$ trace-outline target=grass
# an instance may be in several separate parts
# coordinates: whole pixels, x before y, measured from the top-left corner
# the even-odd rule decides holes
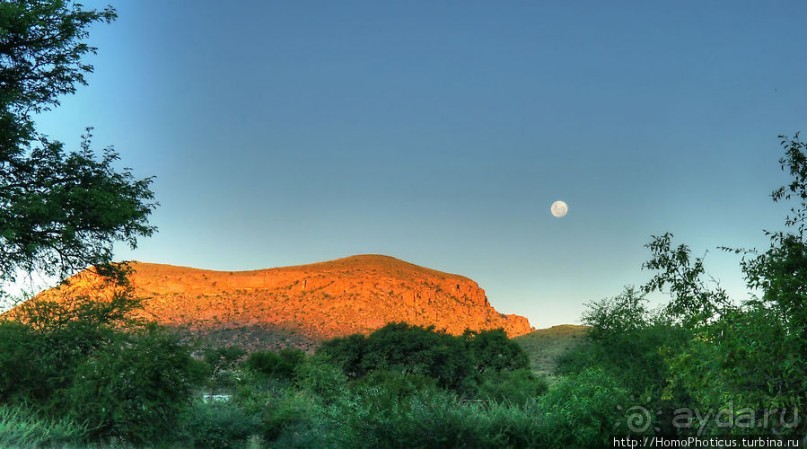
[[[68,420],[45,420],[40,418],[30,409],[23,407],[0,406],[0,449],[33,449],[43,447],[74,447],[82,437],[85,432],[84,428]]]
[[[558,358],[566,352],[580,344],[584,341],[588,327],[579,325],[560,325],[545,329],[540,329],[525,335],[513,338],[529,355],[531,369],[538,374],[545,376],[550,383],[555,380],[555,370]]]

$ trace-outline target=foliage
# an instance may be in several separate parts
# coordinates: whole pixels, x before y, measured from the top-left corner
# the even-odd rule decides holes
[[[618,411],[630,402],[628,393],[613,376],[598,368],[591,368],[574,375],[570,375],[562,379],[546,394],[539,401],[540,407],[545,413],[544,434],[547,438],[549,447],[601,448],[611,446],[614,431],[624,418]]]
[[[386,394],[378,389],[368,389],[363,392],[359,403],[352,406],[358,408],[354,413],[346,414],[346,410],[340,410],[340,420],[347,420],[346,425],[353,431],[345,446],[360,448],[431,448],[480,447],[480,413],[469,413],[474,407],[464,407],[452,393],[441,391],[416,392],[414,395],[401,397],[389,405],[373,396]],[[376,404],[385,404],[382,408]]]
[[[112,342],[94,353],[78,366],[72,383],[66,392],[71,415],[78,421],[88,423],[90,435],[95,438],[119,437],[137,443],[158,441],[172,431],[176,425],[179,414],[189,403],[193,387],[199,380],[199,371],[190,356],[188,348],[179,344],[176,337],[158,328],[151,327],[143,331],[130,334],[118,334]]]
[[[432,327],[427,328],[401,323],[390,323],[366,337],[356,335],[331,340],[323,344],[319,351],[340,366],[349,378],[356,379],[376,371],[394,371],[425,376],[435,379],[440,387],[461,391],[468,388],[469,382],[475,382],[477,374],[494,371],[525,369],[529,366],[529,360],[521,347],[509,339],[502,329],[479,332],[467,331],[461,338],[437,331]]]
[[[260,431],[260,421],[255,415],[251,416],[240,406],[233,402],[215,402],[205,403],[197,400],[183,415],[182,425],[187,441],[194,447],[200,449],[214,448],[223,449],[235,449],[244,447],[249,439]]]
[[[75,84],[86,84],[84,76],[94,68],[82,62],[82,57],[89,53],[95,53],[96,49],[83,42],[88,36],[87,26],[99,21],[109,22],[115,19],[115,11],[110,8],[100,11],[82,9],[81,5],[60,1],[27,0],[18,2],[4,2],[0,8],[1,29],[0,52],[3,56],[3,64],[0,68],[0,84],[3,88],[0,99],[5,107],[5,114],[12,114],[17,121],[30,120],[30,113],[37,113],[59,104],[58,96],[75,93]]]
[[[274,402],[263,410],[263,437],[265,441],[270,442],[272,447],[283,448],[299,448],[318,447],[325,448],[330,445],[327,425],[322,419],[324,411],[318,397],[307,391],[286,390],[275,398]]]
[[[543,376],[551,383],[558,376],[559,364],[566,355],[579,346],[586,343],[590,327],[579,325],[561,325],[546,329],[540,329],[524,335],[513,338],[524,350],[530,360],[530,367],[532,371]]]
[[[84,9],[81,4],[59,0],[26,0],[0,3],[0,283],[15,280],[18,274],[37,271],[62,277],[91,265],[103,267],[111,262],[113,241],[124,241],[134,248],[139,237],[151,235],[155,228],[147,224],[147,218],[156,205],[150,188],[151,178],[136,180],[129,169],[118,170],[114,167],[119,154],[108,148],[99,156],[91,148],[91,134],[86,132],[78,151],[67,151],[63,143],[49,139],[36,131],[31,115],[58,105],[60,95],[75,93],[76,85],[85,84],[84,74],[92,71],[92,66],[82,62],[82,57],[96,50],[85,43],[90,25],[98,21],[109,22],[116,17],[111,8],[101,11]]]
[[[212,393],[219,388],[231,388],[237,383],[238,365],[241,360],[247,353],[244,349],[237,346],[225,346],[221,347],[207,348],[202,351],[202,357],[206,367],[207,385]]]
[[[387,410],[393,408],[402,400],[410,398],[419,392],[433,392],[438,390],[436,381],[432,378],[416,374],[408,374],[397,371],[374,371],[352,385],[351,393],[362,400],[364,406],[379,410]]]
[[[398,395],[379,386],[359,387],[353,396],[337,403],[328,409],[329,418],[338,424],[333,435],[342,448],[527,448],[546,447],[548,429],[544,425],[543,418],[545,414],[534,400],[520,405],[461,400],[454,392],[437,389],[417,389]]]
[[[366,368],[363,363],[363,359],[368,348],[365,336],[358,334],[355,334],[344,337],[331,339],[323,343],[316,352],[322,354],[342,369],[347,377],[351,379],[356,379],[366,374]]]
[[[0,402],[5,403],[26,398],[35,394],[33,390],[37,389],[45,377],[36,372],[41,365],[37,359],[38,340],[36,335],[31,328],[20,323],[9,321],[0,321]]]
[[[299,388],[321,398],[326,403],[330,403],[345,395],[347,388],[347,379],[340,368],[330,363],[326,355],[318,355],[305,359],[306,361],[298,366],[296,376],[297,380],[297,384]]]
[[[477,372],[512,370],[525,369],[529,367],[529,360],[525,351],[515,342],[509,339],[503,329],[476,332],[467,330],[464,335],[466,346],[472,356],[474,367]]]
[[[688,327],[695,327],[706,323],[717,315],[721,309],[728,305],[729,299],[726,292],[718,286],[711,288],[703,278],[706,274],[702,258],[690,258],[691,251],[687,245],[682,244],[674,248],[671,243],[673,236],[670,232],[659,236],[653,236],[652,241],[645,246],[650,249],[652,256],[650,260],[643,264],[643,268],[657,272],[648,283],[641,288],[643,293],[668,290],[671,298],[665,309],[665,314],[669,319],[678,321]]]
[[[759,289],[763,292],[761,300],[752,302],[752,308],[764,307],[774,323],[781,328],[778,335],[781,339],[776,342],[771,341],[770,345],[786,344],[788,349],[787,356],[778,360],[778,379],[791,379],[779,388],[779,398],[799,398],[801,414],[807,415],[807,384],[802,375],[792,375],[807,371],[807,237],[805,233],[807,224],[807,142],[802,142],[797,134],[792,138],[780,137],[785,153],[780,160],[781,168],[790,174],[792,182],[777,189],[771,195],[774,202],[795,202],[785,220],[787,231],[765,232],[770,238],[770,246],[767,251],[752,258],[743,260],[742,265],[749,287]],[[759,342],[764,345],[769,342]],[[807,423],[802,428],[807,428]]]
[[[9,312],[9,317],[38,331],[47,332],[78,326],[84,329],[121,328],[136,328],[144,324],[143,320],[136,318],[132,312],[142,308],[142,299],[133,296],[132,291],[125,281],[108,279],[98,291],[79,295],[51,291],[59,295],[51,298],[36,297],[21,304]],[[117,264],[114,269],[124,274],[126,269]],[[103,287],[109,287],[109,294],[102,294]]]
[[[588,335],[589,345],[579,348],[576,352],[589,360],[584,366],[578,365],[578,371],[586,366],[597,366],[608,371],[617,377],[622,384],[637,396],[649,396],[661,399],[661,391],[669,376],[669,372],[666,359],[667,354],[679,352],[691,337],[691,332],[671,321],[666,313],[659,314],[647,308],[647,298],[634,288],[628,287],[618,296],[590,303],[588,310],[584,313],[583,320],[591,328]],[[567,355],[567,369],[576,354]]]
[[[331,424],[325,417],[324,409],[327,405],[343,400],[347,395],[346,379],[339,368],[329,364],[320,357],[312,357],[300,365],[298,384],[268,379],[264,376],[244,376],[244,382],[233,397],[231,405],[236,406],[242,410],[252,429],[251,439],[258,438],[274,448],[302,448],[311,447],[324,448],[331,447],[334,440]]]
[[[44,329],[36,329],[18,322],[5,321],[0,323],[0,393],[0,397],[16,403],[32,402],[46,410],[59,410],[62,406],[62,394],[72,381],[78,365],[112,338],[113,330],[103,327],[90,327],[81,322],[72,322],[63,326]]]
[[[783,170],[789,173],[792,179],[789,184],[774,191],[771,196],[775,202],[792,201],[796,203],[785,218],[785,230],[776,232],[764,231],[770,239],[770,247],[762,253],[751,250],[722,248],[744,254],[741,265],[749,287],[761,291],[763,295],[741,304],[731,303],[722,289],[708,289],[702,279],[705,273],[701,259],[690,260],[689,250],[684,244],[672,250],[670,234],[655,238],[649,246],[653,252],[653,259],[645,266],[658,272],[644,290],[649,292],[670,285],[671,301],[667,308],[668,316],[677,319],[692,332],[691,340],[679,351],[668,353],[669,390],[674,387],[682,388],[691,398],[690,406],[716,411],[734,408],[752,412],[754,416],[748,426],[735,426],[730,430],[736,433],[755,432],[761,428],[779,433],[801,432],[807,424],[802,418],[796,427],[768,421],[767,416],[781,417],[783,413],[803,416],[807,410],[807,384],[802,376],[807,366],[807,289],[807,243],[805,239],[805,223],[807,219],[807,144],[800,141],[798,134],[792,139],[782,137],[781,143],[785,151],[780,163]],[[718,432],[713,428],[697,428],[697,432]]]
[[[130,314],[141,302],[132,298],[130,288],[117,285],[107,300],[93,295],[31,300],[16,308],[11,319],[0,320],[0,399],[18,403],[33,403],[47,412],[56,412],[64,408],[64,391],[72,384],[77,367],[95,353],[116,339],[120,327],[125,326],[132,330],[139,329],[142,324],[139,320],[130,318]]]
[[[443,332],[435,331],[433,327],[427,328],[400,323],[395,323],[387,325],[376,331],[367,338],[366,350],[362,359],[362,367],[365,373],[377,369],[392,369],[424,375],[437,379],[439,385],[450,388],[457,388],[463,379],[470,373],[471,361],[469,354],[463,350],[463,345],[460,340]]]
[[[66,445],[79,443],[83,438],[86,429],[65,418],[57,420],[44,419],[38,416],[31,409],[24,407],[18,407],[0,406],[0,448],[8,448],[23,449]]]
[[[519,405],[535,399],[548,391],[548,383],[542,378],[536,377],[529,369],[519,369],[517,370],[511,370],[486,372],[480,376],[478,389],[475,396],[484,400],[509,403]]]
[[[245,366],[252,371],[271,378],[290,380],[294,378],[297,369],[305,358],[305,354],[300,350],[289,348],[283,348],[279,352],[265,351],[257,351],[250,354],[245,362]]]

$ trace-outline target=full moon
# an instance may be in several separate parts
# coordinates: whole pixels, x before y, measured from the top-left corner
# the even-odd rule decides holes
[[[563,201],[558,200],[554,202],[551,206],[551,212],[553,216],[559,218],[563,217],[567,214],[568,210],[567,204]]]

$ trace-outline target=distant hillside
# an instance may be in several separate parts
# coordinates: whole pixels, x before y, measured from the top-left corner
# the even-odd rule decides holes
[[[513,339],[529,354],[532,370],[549,377],[554,376],[557,360],[564,353],[582,343],[588,330],[588,326],[574,325],[560,325],[545,329],[540,329]]]
[[[294,346],[308,348],[324,339],[356,333],[367,334],[389,322],[400,321],[418,325],[432,325],[453,334],[460,334],[467,328],[475,330],[502,328],[511,336],[524,335],[532,330],[527,319],[521,316],[500,314],[490,304],[483,290],[471,279],[422,267],[390,257],[377,255],[360,255],[332,261],[299,266],[238,272],[223,272],[148,263],[132,263],[133,273],[130,280],[137,296],[145,298],[143,315],[162,324],[182,328],[217,339],[218,343],[230,342],[249,345],[260,342],[260,346]],[[86,271],[70,279],[69,285],[42,293],[38,299],[84,294],[98,284],[92,272]]]

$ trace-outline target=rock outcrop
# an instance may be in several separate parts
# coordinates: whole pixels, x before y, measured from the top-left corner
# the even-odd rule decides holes
[[[390,322],[403,321],[411,324],[432,326],[452,334],[461,334],[465,329],[480,330],[502,328],[512,337],[525,334],[532,330],[527,319],[521,316],[500,314],[490,304],[484,290],[468,278],[425,268],[390,257],[377,255],[361,255],[316,264],[251,271],[225,272],[137,262],[131,264],[134,273],[129,278],[136,296],[146,299],[141,314],[164,325],[183,327],[195,331],[212,331],[226,329],[271,329],[312,341],[358,333],[367,334]],[[94,275],[87,271],[76,276],[65,286],[42,293],[39,297],[77,295],[93,284]]]

